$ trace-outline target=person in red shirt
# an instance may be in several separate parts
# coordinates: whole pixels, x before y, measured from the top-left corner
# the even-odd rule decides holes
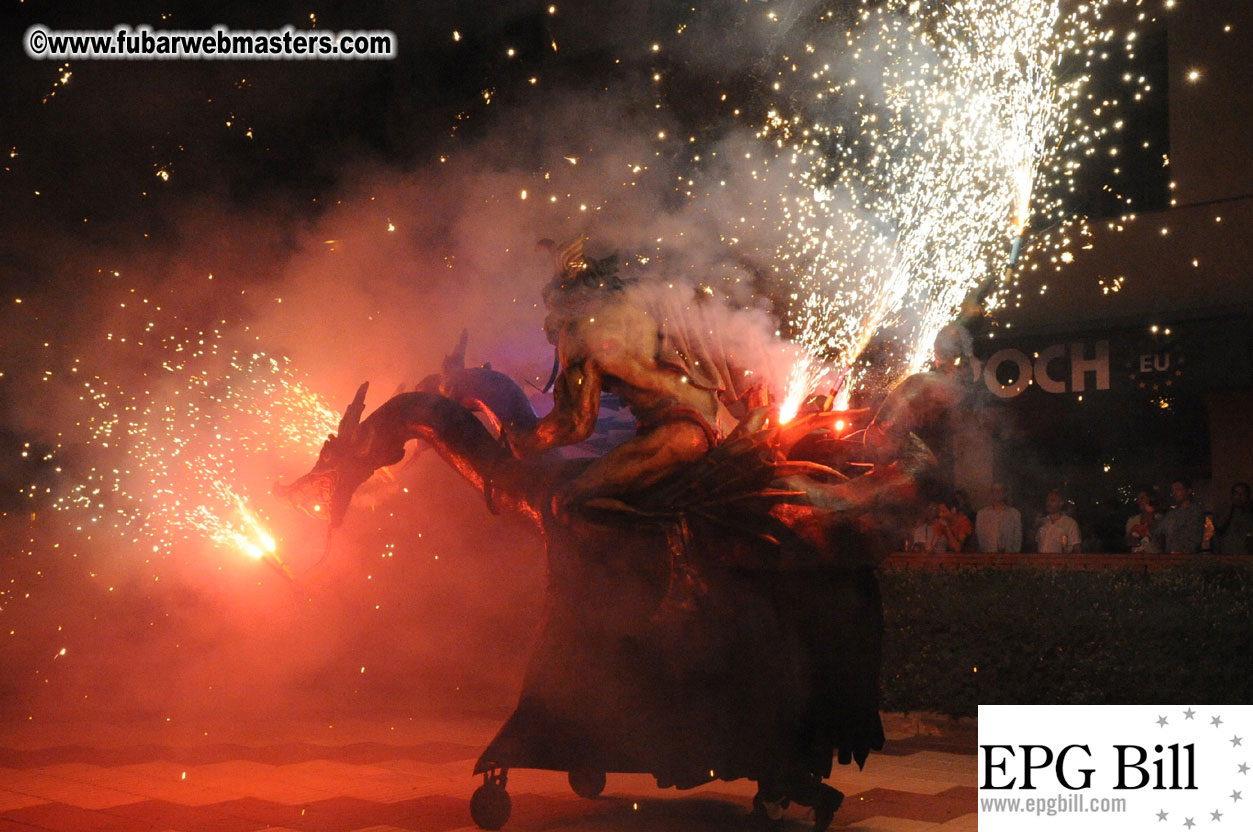
[[[1132,553],[1159,553],[1160,549],[1156,546],[1157,528],[1161,520],[1152,494],[1147,490],[1140,490],[1137,495],[1137,506],[1140,512],[1127,520],[1125,528],[1125,543]]]
[[[938,517],[936,521],[936,536],[944,539],[946,543],[946,550],[950,552],[962,552],[966,542],[974,531],[969,518],[965,513],[957,509],[941,504]]]

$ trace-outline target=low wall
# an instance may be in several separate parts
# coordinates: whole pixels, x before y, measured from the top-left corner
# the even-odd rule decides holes
[[[961,716],[975,715],[978,704],[1074,704],[1253,703],[1253,556],[1081,555],[942,555],[900,554],[889,557],[879,568],[885,609],[883,709],[889,711],[928,711]]]

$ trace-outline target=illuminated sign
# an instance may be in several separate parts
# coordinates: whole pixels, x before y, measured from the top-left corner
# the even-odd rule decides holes
[[[1016,397],[1033,385],[1048,393],[1054,394],[1073,393],[1080,394],[1089,390],[1110,390],[1110,340],[1099,340],[1092,343],[1077,341],[1054,344],[1030,355],[1016,348],[1001,349],[982,363],[976,359],[975,372],[994,396],[1007,399]]]

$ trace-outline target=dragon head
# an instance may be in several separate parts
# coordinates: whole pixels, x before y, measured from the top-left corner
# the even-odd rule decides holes
[[[342,524],[355,490],[371,476],[376,466],[370,456],[368,436],[360,429],[365,397],[368,387],[368,381],[359,387],[353,400],[346,409],[339,424],[337,433],[328,436],[311,471],[290,484],[275,483],[273,492],[310,516],[328,519],[333,528]]]

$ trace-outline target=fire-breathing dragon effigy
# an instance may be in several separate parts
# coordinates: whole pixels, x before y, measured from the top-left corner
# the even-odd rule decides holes
[[[479,826],[498,829],[510,815],[506,779],[510,767],[566,770],[577,793],[596,796],[607,772],[650,772],[661,786],[693,787],[717,778],[756,780],[755,813],[773,817],[790,801],[813,807],[817,832],[827,828],[843,796],[825,782],[835,760],[861,763],[884,742],[877,706],[882,612],[873,566],[891,550],[896,532],[917,509],[919,484],[936,460],[913,431],[955,400],[944,375],[913,376],[890,394],[873,418],[868,411],[836,412],[822,398],[784,424],[742,352],[726,348],[697,306],[672,304],[665,293],[619,279],[606,262],[584,259],[580,243],[556,249],[558,270],[545,292],[548,337],[557,350],[553,411],[538,419],[525,393],[500,371],[464,367],[465,337],[437,375],[389,399],[363,420],[366,385],[362,385],[309,473],[277,491],[293,503],[341,525],[355,490],[377,469],[400,462],[410,439],[425,441],[483,495],[491,511],[526,516],[546,539],[550,600],[517,708],[474,767],[485,778],[470,807]],[[596,459],[565,459],[553,449],[590,435],[602,390],[613,392],[632,410],[640,427],[637,436]]]

